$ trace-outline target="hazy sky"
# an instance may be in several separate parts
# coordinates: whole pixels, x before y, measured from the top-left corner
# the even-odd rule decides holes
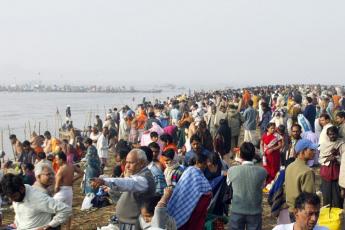
[[[14,0],[0,1],[0,83],[10,83],[41,79],[45,82],[83,84],[97,83],[101,84],[152,83],[165,83],[188,84],[196,82],[203,85],[219,85],[285,83],[343,83],[345,68],[345,1],[305,0],[263,0],[259,1],[235,0],[185,0],[181,1],[151,0],[60,0],[56,1],[38,0],[20,1]]]

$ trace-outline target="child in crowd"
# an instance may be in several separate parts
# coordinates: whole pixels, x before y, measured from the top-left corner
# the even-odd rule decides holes
[[[129,145],[126,141],[120,140],[116,146],[115,151],[115,160],[116,164],[113,170],[113,177],[122,177],[124,173],[125,169],[126,159],[127,155],[130,151],[131,149]]]
[[[184,169],[178,162],[174,160],[175,154],[174,150],[172,149],[168,149],[168,150],[162,153],[162,158],[165,164],[166,169],[165,167],[164,173],[168,187],[173,187],[176,185],[180,178],[184,170]]]
[[[158,133],[153,131],[153,132],[150,133],[150,135],[151,141],[157,143],[159,138],[159,137]]]
[[[141,207],[141,214],[139,217],[139,223],[140,227],[135,229],[141,229],[145,230],[146,229],[157,228],[162,229],[173,230],[177,229],[176,226],[175,221],[172,217],[167,214],[167,210],[166,206],[171,196],[172,192],[172,188],[166,188],[162,197],[158,196],[151,197],[151,198],[144,201]]]
[[[26,184],[33,185],[36,180],[34,172],[34,165],[30,163],[26,163],[28,164],[23,164],[21,165],[22,171],[22,175],[24,184]]]
[[[156,165],[163,171],[164,171],[165,167],[166,166],[162,164],[159,160],[160,156],[161,158],[160,152],[160,148],[159,144],[155,143],[157,142],[153,142],[149,144],[148,147],[152,150],[153,154],[153,163],[154,161]]]

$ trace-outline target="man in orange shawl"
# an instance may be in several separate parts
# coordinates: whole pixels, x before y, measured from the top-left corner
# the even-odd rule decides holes
[[[45,141],[44,142],[44,151],[47,155],[50,153],[57,153],[60,149],[59,145],[61,144],[60,140],[56,138],[52,137],[49,131],[45,131],[47,132],[44,132]],[[52,165],[55,172],[55,173],[57,172],[59,168],[59,164],[58,164],[57,160],[54,160],[57,158],[54,158]]]
[[[138,139],[141,140],[142,135],[144,131],[145,125],[147,120],[147,116],[144,109],[143,105],[139,105],[138,108],[138,115],[136,116],[137,124],[138,135]]]
[[[250,99],[251,99],[251,95],[249,91],[248,90],[244,90],[243,97],[242,95],[243,102],[242,107],[245,108],[247,107],[247,104]]]

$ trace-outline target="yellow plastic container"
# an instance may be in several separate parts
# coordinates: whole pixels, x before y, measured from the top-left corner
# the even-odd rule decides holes
[[[323,207],[320,211],[320,215],[318,221],[318,225],[321,226],[327,227],[331,230],[341,230],[341,225],[343,221],[343,210],[339,208],[335,208]]]

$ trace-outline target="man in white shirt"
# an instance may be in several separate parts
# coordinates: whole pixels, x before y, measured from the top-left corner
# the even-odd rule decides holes
[[[124,115],[120,120],[119,127],[119,131],[118,140],[122,140],[121,139],[125,141],[128,141],[129,132],[130,128],[127,122],[128,119],[126,115]]]
[[[320,145],[324,144],[328,142],[327,129],[332,126],[331,120],[330,116],[326,113],[322,114],[321,114],[319,118],[319,122],[322,127],[322,130],[320,134],[319,141],[319,145]]]
[[[108,138],[109,134],[109,130],[108,127],[104,127],[102,133],[102,134],[98,139],[96,148],[100,159],[101,160],[102,172],[103,173],[104,168],[105,168],[107,161],[109,149],[109,142]]]
[[[89,136],[95,146],[96,146],[98,140],[101,135],[101,134],[100,130],[99,132],[96,126],[95,125],[92,129],[92,132],[90,134],[90,136]]]
[[[6,174],[1,182],[1,187],[4,195],[6,195],[12,201],[15,214],[15,223],[18,229],[34,230],[53,229],[62,224],[72,215],[72,208],[61,202],[55,200],[47,195],[36,190],[30,186],[24,184],[20,176],[18,176],[11,174]]]
[[[170,110],[170,115],[171,123],[172,125],[176,125],[178,124],[178,120],[181,118],[181,114],[178,108],[178,105],[177,104],[173,104],[173,107],[171,111]]]
[[[295,209],[294,213],[296,220],[296,222],[289,224],[278,225],[272,229],[274,230],[328,230],[328,228],[316,225],[319,217],[320,211],[320,198],[316,194],[303,192],[295,199]]]

